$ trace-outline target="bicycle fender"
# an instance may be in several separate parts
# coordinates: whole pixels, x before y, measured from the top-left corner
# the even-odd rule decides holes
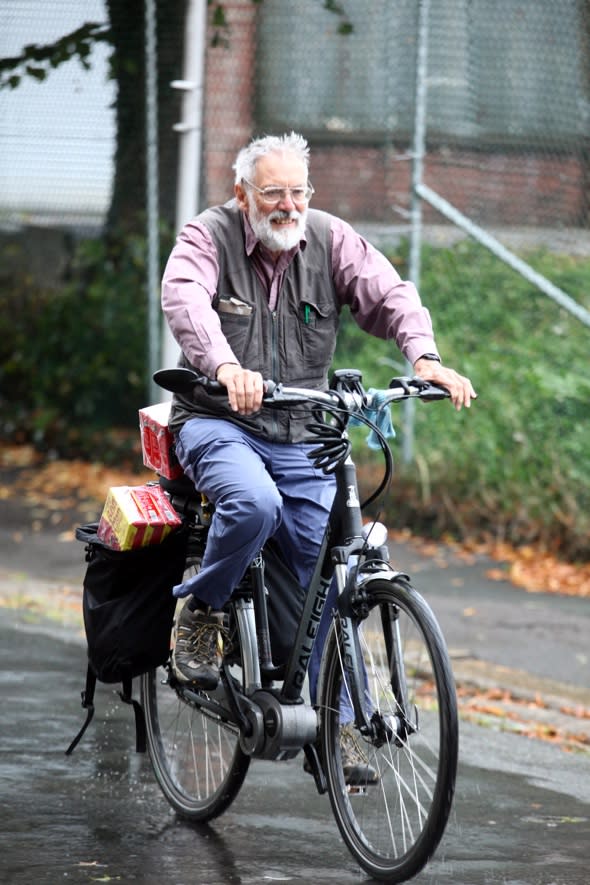
[[[339,613],[342,617],[356,617],[365,618],[369,612],[363,612],[364,599],[368,586],[372,580],[376,579],[390,581],[401,579],[407,581],[411,580],[407,574],[393,569],[385,562],[370,560],[359,567],[351,569],[344,589],[338,600],[337,606]]]

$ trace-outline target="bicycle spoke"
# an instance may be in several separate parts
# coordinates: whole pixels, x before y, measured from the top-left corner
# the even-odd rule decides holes
[[[326,648],[321,685],[322,745],[331,802],[341,833],[360,864],[376,878],[398,882],[420,871],[437,846],[447,821],[454,784],[457,752],[456,710],[453,704],[445,706],[441,699],[454,698],[446,648],[427,605],[414,593],[390,580],[374,580],[369,616],[357,628],[365,671],[365,718],[372,723],[373,737],[356,733],[361,754],[366,759],[367,782],[354,789],[347,787],[340,747],[340,705],[352,696],[343,660],[343,647],[336,622]]]
[[[237,795],[249,767],[250,759],[240,748],[238,728],[221,719],[224,701],[222,696],[211,698],[199,691],[176,685],[168,672],[162,681],[161,672],[145,674],[142,678],[142,695],[146,718],[148,747],[155,775],[166,798],[179,813],[194,820],[207,821],[224,811]]]

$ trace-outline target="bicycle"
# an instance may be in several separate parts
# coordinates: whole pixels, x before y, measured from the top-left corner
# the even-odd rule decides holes
[[[392,458],[388,443],[368,414],[411,397],[426,400],[443,399],[449,393],[417,378],[393,378],[387,391],[365,391],[359,371],[337,371],[328,391],[300,389],[267,382],[264,403],[276,407],[296,403],[312,404],[314,418],[308,429],[318,442],[313,459],[322,469],[335,473],[336,493],[317,565],[307,591],[291,653],[284,668],[274,667],[269,636],[263,550],[226,606],[230,639],[225,651],[218,688],[208,693],[177,682],[170,665],[142,676],[142,697],[146,716],[148,748],[156,778],[168,802],[182,816],[204,823],[224,812],[239,793],[252,758],[290,760],[303,750],[320,795],[327,792],[341,836],[360,866],[375,879],[395,884],[415,876],[429,861],[443,836],[452,805],[458,758],[458,721],[454,682],[444,638],[430,607],[413,587],[408,576],[394,569],[389,561],[385,527],[376,522],[368,529],[362,525],[361,509],[380,494],[392,475]],[[353,419],[373,428],[381,442],[386,466],[383,481],[367,502],[360,503],[348,427]],[[178,513],[192,526],[186,567],[198,570],[212,509],[190,484],[160,479]],[[322,655],[316,708],[303,699],[307,666],[328,590],[334,577],[339,595]],[[348,701],[354,711],[353,733],[359,753],[377,775],[377,783],[346,784],[342,765],[340,711]],[[181,392],[207,380],[186,368],[157,371],[154,378],[162,387]]]

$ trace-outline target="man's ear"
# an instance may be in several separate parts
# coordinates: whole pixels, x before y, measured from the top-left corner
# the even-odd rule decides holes
[[[239,183],[234,185],[234,192],[237,204],[240,209],[246,212],[248,208],[248,202],[246,192],[243,186]]]

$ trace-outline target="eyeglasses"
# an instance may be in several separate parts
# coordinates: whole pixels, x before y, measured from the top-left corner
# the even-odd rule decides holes
[[[261,199],[265,204],[274,205],[286,199],[288,194],[294,203],[298,203],[309,202],[314,192],[313,186],[309,183],[305,186],[283,188],[271,186],[264,188],[260,188],[248,180],[243,178],[244,182],[259,193]]]

